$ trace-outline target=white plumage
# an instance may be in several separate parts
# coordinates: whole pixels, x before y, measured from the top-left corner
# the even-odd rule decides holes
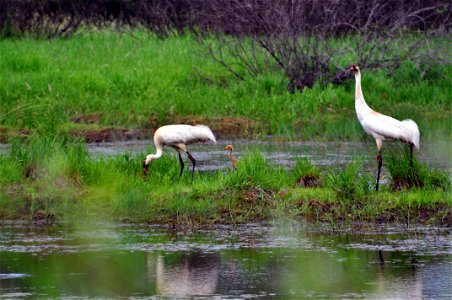
[[[371,135],[377,140],[399,140],[406,143],[411,144],[415,147],[416,150],[419,150],[419,130],[415,122],[411,120],[406,120],[400,121],[388,116],[372,111],[371,113],[364,116],[360,121],[361,124],[366,132]]]
[[[156,153],[147,155],[145,160],[143,162],[144,173],[146,173],[150,163],[153,159],[157,159],[161,157],[163,152],[163,146],[169,146],[175,149],[178,154],[181,167],[180,175],[182,175],[184,164],[180,152],[181,150],[187,154],[188,158],[192,161],[193,165],[192,176],[193,176],[196,161],[188,151],[186,146],[194,143],[211,141],[217,143],[214,135],[209,127],[202,125],[191,126],[193,125],[178,124],[180,125],[169,125],[163,126],[157,129],[154,135],[154,142],[156,149]]]
[[[420,134],[417,124],[411,120],[406,120],[400,121],[389,116],[384,115],[373,110],[368,106],[364,99],[361,86],[361,75],[359,67],[356,65],[352,65],[349,70],[351,72],[355,74],[355,108],[359,122],[367,133],[373,136],[376,141],[378,152],[377,158],[378,168],[376,190],[378,190],[379,180],[382,161],[381,153],[382,143],[385,140],[398,140],[408,144],[410,146],[411,154],[411,159],[413,147],[418,151],[420,146],[419,144]]]

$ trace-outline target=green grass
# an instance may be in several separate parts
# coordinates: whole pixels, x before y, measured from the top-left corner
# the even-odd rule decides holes
[[[332,168],[320,172],[306,160],[300,160],[296,168],[289,170],[268,164],[260,154],[253,152],[242,155],[237,171],[220,171],[212,173],[196,173],[193,181],[186,171],[179,180],[179,166],[176,156],[165,154],[161,159],[153,161],[145,178],[143,178],[140,156],[132,157],[125,153],[112,158],[90,159],[83,143],[75,142],[61,138],[52,139],[35,137],[26,144],[14,142],[8,155],[0,157],[0,219],[33,219],[63,220],[75,218],[113,220],[136,222],[200,224],[256,221],[260,219],[303,216],[334,222],[341,220],[353,221],[358,220],[370,221],[381,220],[440,223],[445,222],[452,203],[449,183],[443,189],[430,185],[395,192],[388,186],[383,186],[380,193],[373,191],[373,180],[361,174],[361,165],[359,159],[339,172]],[[324,184],[316,187],[303,187],[298,184],[298,174],[315,173]],[[447,175],[434,171],[445,179]]]
[[[215,120],[240,117],[254,121],[254,128],[241,134],[262,137],[272,134],[297,139],[322,140],[355,140],[372,139],[363,130],[356,118],[354,108],[354,84],[353,80],[341,86],[318,86],[291,95],[286,89],[287,81],[281,73],[275,72],[240,81],[204,54],[200,45],[189,35],[159,39],[140,31],[134,31],[133,35],[107,31],[80,34],[71,39],[39,40],[27,39],[0,39],[0,139],[6,134],[11,147],[7,155],[0,155],[0,219],[34,219],[102,218],[139,222],[182,222],[187,223],[242,222],[264,218],[302,215],[324,220],[389,220],[441,222],[446,220],[451,204],[449,175],[421,167],[417,170],[425,184],[413,189],[394,192],[390,186],[383,186],[380,193],[373,192],[373,180],[361,175],[359,159],[339,173],[335,170],[319,170],[306,160],[299,160],[293,171],[271,165],[258,153],[248,153],[241,157],[238,170],[233,172],[196,173],[194,182],[186,173],[179,181],[179,166],[175,157],[167,155],[153,162],[146,179],[142,179],[141,156],[132,156],[126,153],[112,158],[90,158],[82,142],[74,140],[67,135],[73,129],[116,127],[149,129],[190,117],[198,118],[208,125]],[[419,125],[423,143],[430,140],[451,141],[452,68],[448,65],[430,67],[422,75],[413,64],[406,62],[397,70],[370,72],[363,70],[363,90],[368,104],[376,110],[400,119],[411,118]],[[388,168],[395,179],[399,173],[406,177],[406,160],[390,160]],[[94,124],[77,124],[72,119],[84,115],[96,115]],[[306,188],[307,178],[315,185]],[[351,60],[348,54],[342,60]],[[226,124],[219,123],[217,129]]]
[[[80,34],[71,39],[40,40],[26,39],[4,39],[0,41],[0,100],[0,128],[13,133],[23,128],[44,135],[50,135],[81,126],[70,121],[73,117],[89,114],[100,114],[99,124],[89,125],[97,128],[112,126],[134,128],[150,128],[179,121],[181,117],[244,117],[255,121],[257,135],[275,134],[313,140],[358,140],[367,138],[356,118],[354,110],[354,84],[352,80],[343,86],[317,86],[302,93],[289,94],[286,90],[287,81],[281,73],[273,72],[256,78],[246,77],[245,81],[238,80],[204,53],[200,45],[189,35],[159,39],[140,31],[135,31],[134,35],[105,31]],[[452,88],[449,79],[452,72],[450,66],[437,66],[424,74],[419,73],[415,67],[407,63],[390,76],[385,72],[369,72],[363,69],[363,88],[368,104],[376,110],[400,119],[411,118],[419,124],[423,139],[435,139],[437,134],[450,139]]]
[[[426,187],[430,189],[440,189],[445,191],[450,188],[450,181],[448,175],[434,170],[430,170],[427,165],[419,161],[414,154],[411,162],[410,157],[410,152],[408,147],[404,147],[404,152],[402,156],[399,154],[393,151],[389,153],[388,170],[392,179],[391,185],[394,190],[415,187]]]

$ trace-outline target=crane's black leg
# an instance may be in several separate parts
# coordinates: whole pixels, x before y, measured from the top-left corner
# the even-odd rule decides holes
[[[413,144],[409,144],[410,150],[410,167],[413,168]]]
[[[192,162],[193,163],[192,174],[192,179],[193,181],[194,174],[195,164],[196,166],[196,161],[191,154],[188,151],[186,152],[188,157]]]
[[[382,165],[382,158],[381,151],[378,151],[377,158],[378,168],[376,181],[376,185],[375,190],[378,191],[379,189],[379,185],[380,173]]]
[[[180,173],[180,178],[182,175],[184,167],[184,163],[180,153],[178,151],[178,155],[181,168]]]

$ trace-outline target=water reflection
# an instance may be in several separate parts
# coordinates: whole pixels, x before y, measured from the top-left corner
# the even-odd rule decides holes
[[[371,284],[375,286],[374,294],[376,298],[387,299],[404,299],[408,298],[417,299],[422,299],[423,293],[423,287],[422,274],[416,267],[412,266],[410,273],[409,269],[405,274],[401,274],[395,278],[391,272],[386,271],[384,265],[381,265],[379,270],[376,282]]]
[[[220,265],[220,253],[210,253],[192,252],[190,253],[181,253],[177,255],[157,255],[156,259],[151,255],[148,256],[148,266],[156,263],[156,293],[162,295],[176,297],[201,296],[214,295],[217,288]]]
[[[386,233],[347,234],[335,235],[320,233],[310,224],[277,222],[230,226],[222,225],[210,229],[174,232],[157,226],[116,225],[110,224],[99,226],[95,229],[63,227],[40,228],[0,225],[0,294],[5,298],[24,297],[52,298],[67,297],[92,297],[109,298],[126,297],[139,298],[153,296],[168,298],[216,297],[221,298],[260,298],[264,297],[289,298],[359,298],[392,299],[446,298],[452,296],[451,282],[452,245],[448,230],[417,228],[416,232],[391,230]]]

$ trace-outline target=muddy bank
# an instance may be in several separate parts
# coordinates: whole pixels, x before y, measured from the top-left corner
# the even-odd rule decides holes
[[[251,137],[262,134],[266,134],[268,126],[263,125],[259,122],[241,117],[181,117],[176,119],[176,123],[181,124],[185,124],[194,125],[201,124],[208,125],[212,130],[218,139]]]
[[[251,120],[243,118],[227,118],[223,117],[219,118],[195,117],[180,117],[173,124],[184,124],[195,125],[202,124],[210,127],[218,139],[221,138],[242,138],[255,136],[258,132],[257,128],[259,127],[257,123]],[[72,129],[68,132],[72,137],[85,139],[84,140],[89,143],[98,142],[107,142],[152,139],[153,135],[157,128],[164,125],[165,124],[144,128],[133,128],[135,129],[116,127],[79,129]],[[92,116],[83,120],[88,122],[85,124],[91,124],[96,118]]]
[[[352,207],[338,201],[328,201],[314,198],[308,199],[299,199],[285,205],[288,217],[305,219],[312,222],[325,222],[335,226],[355,226],[359,224],[391,224],[405,226],[410,226],[414,224],[444,226],[448,228],[452,227],[452,210],[448,204],[440,203],[415,207],[405,206],[391,207],[385,204],[386,208],[368,205],[369,199],[357,200]],[[185,227],[208,226],[216,224],[239,224],[273,219],[281,208],[280,197],[284,197],[283,192],[253,188],[248,188],[237,191],[229,189],[219,190],[208,195],[215,203],[227,198],[234,198],[233,204],[225,206],[219,205],[207,215],[200,215],[190,210],[174,212],[170,207],[172,202],[171,198],[166,200],[167,204],[161,205],[159,213],[134,218],[126,212],[120,215],[110,215],[117,221],[131,223],[142,223],[166,225],[170,227],[181,226]],[[42,197],[33,197],[23,192],[26,187],[21,184],[7,188],[7,194],[12,197],[22,192],[23,199],[21,205],[16,202],[14,211],[9,210],[8,214],[0,210],[0,219],[17,221],[21,220],[49,224],[65,220],[66,215],[60,210],[48,204],[49,199]],[[73,199],[66,203],[75,214],[81,214],[86,209],[78,203],[83,200],[83,192],[72,194]],[[98,216],[102,216],[102,212],[98,211]]]
[[[32,132],[28,129],[21,128],[21,129],[12,128],[0,127],[0,143],[8,143],[9,138],[16,138],[14,137],[23,138],[27,138],[31,133]]]
[[[101,126],[100,123],[102,116],[99,114],[78,115],[70,120],[74,126],[68,125],[70,129],[65,130],[70,136],[78,139],[82,139],[88,143],[92,143],[152,139],[154,133],[157,128],[166,124],[157,124],[157,120],[152,120],[145,125],[144,128],[132,128],[109,126]],[[235,138],[252,138],[266,133],[265,126],[255,121],[249,119],[238,117],[177,117],[174,121],[168,123],[196,125],[202,124],[210,127],[218,139]],[[23,129],[0,127],[0,143],[7,143],[9,139],[14,137],[27,138],[33,131],[29,129]],[[79,128],[80,124],[87,126],[83,128]]]

